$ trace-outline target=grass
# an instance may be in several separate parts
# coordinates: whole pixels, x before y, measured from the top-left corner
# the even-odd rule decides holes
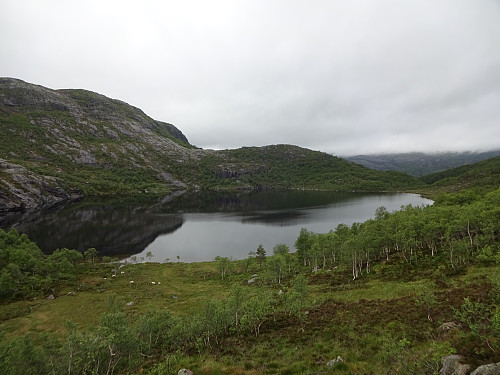
[[[138,316],[155,307],[166,308],[180,316],[188,316],[198,310],[200,305],[206,302],[209,297],[219,297],[228,291],[230,285],[220,283],[217,278],[214,264],[209,262],[193,264],[186,263],[170,264],[146,263],[123,266],[117,273],[117,277],[113,277],[109,267],[94,274],[84,277],[76,287],[66,287],[56,292],[54,301],[41,298],[30,301],[20,301],[0,306],[0,316],[2,320],[2,329],[10,336],[15,336],[31,330],[37,332],[47,331],[65,333],[63,322],[70,320],[82,328],[96,324],[100,315],[107,310],[109,295],[116,294],[125,302],[134,302],[133,306],[127,306],[125,310],[130,316]]]
[[[497,267],[470,266],[468,272],[450,277],[449,283],[437,286],[431,279],[425,277],[407,282],[385,281],[375,275],[353,282],[345,271],[340,269],[309,276],[309,300],[301,317],[286,314],[278,309],[263,323],[259,337],[249,332],[223,338],[220,345],[194,352],[178,352],[165,354],[159,362],[146,364],[142,372],[152,374],[168,373],[186,367],[198,374],[371,374],[386,373],[388,366],[399,373],[405,373],[403,359],[423,357],[433,366],[439,366],[439,356],[452,348],[452,338],[440,337],[435,331],[441,322],[453,320],[453,307],[458,308],[465,297],[470,296],[476,300],[487,300],[489,291],[487,275],[497,271]],[[81,280],[72,287],[65,287],[56,291],[54,301],[43,298],[27,301],[19,301],[0,305],[1,328],[7,339],[26,333],[54,332],[63,337],[66,332],[64,323],[70,319],[81,329],[86,329],[96,324],[100,315],[107,310],[110,295],[115,294],[124,302],[135,302],[130,306],[125,306],[124,310],[132,321],[153,308],[167,309],[175,315],[189,319],[201,310],[209,300],[226,298],[233,284],[244,285],[254,269],[243,272],[239,267],[229,280],[221,280],[214,262],[198,263],[147,263],[126,265],[119,270],[116,277],[111,277],[112,265],[99,265],[95,268],[89,267]],[[427,311],[415,303],[416,295],[428,290],[436,295],[438,303],[432,310],[433,321],[427,320]],[[280,288],[287,289],[288,279],[281,287],[268,280],[250,288],[266,288],[275,292]],[[326,363],[340,355],[346,362],[327,368]]]

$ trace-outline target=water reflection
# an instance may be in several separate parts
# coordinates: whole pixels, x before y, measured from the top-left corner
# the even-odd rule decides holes
[[[44,252],[49,253],[58,248],[68,247],[83,251],[90,247],[95,247],[101,255],[122,256],[137,255],[139,259],[149,251],[153,252],[155,261],[176,260],[178,255],[182,261],[194,261],[211,260],[217,255],[243,259],[262,242],[270,254],[275,243],[286,243],[292,249],[301,227],[317,232],[327,232],[340,223],[350,224],[355,221],[363,221],[373,216],[376,209],[383,205],[390,211],[407,204],[420,205],[432,202],[413,194],[368,194],[309,192],[214,193],[202,192],[159,197],[109,201],[85,201],[61,209],[30,216],[4,226],[4,230],[14,226],[18,231],[28,234]]]
[[[296,225],[301,222],[305,222],[308,215],[307,213],[295,210],[291,211],[285,210],[286,211],[270,212],[262,212],[260,213],[256,212],[246,213],[242,214],[241,222],[245,224],[262,224],[270,225],[285,226]]]
[[[145,207],[137,207],[85,206],[76,206],[50,212],[14,225],[19,232],[27,233],[45,253],[49,253],[56,249],[64,247],[84,251],[90,247],[95,247],[101,255],[107,255],[111,256],[133,254],[141,251],[160,235],[173,232],[183,225],[184,221],[182,215],[171,215],[164,217],[154,215]]]

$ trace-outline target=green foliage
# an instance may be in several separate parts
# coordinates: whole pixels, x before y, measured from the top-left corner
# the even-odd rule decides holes
[[[304,264],[304,267],[307,263],[306,254],[312,246],[313,242],[313,233],[309,231],[305,228],[301,228],[299,236],[295,242],[295,246],[297,250],[298,261]]]
[[[50,365],[48,356],[44,347],[34,342],[33,338],[26,334],[25,335],[17,337],[0,347],[0,371],[2,374],[23,375],[29,375],[48,374],[53,370]]]
[[[288,290],[282,295],[283,306],[286,313],[299,317],[301,320],[305,318],[305,315],[303,310],[307,305],[307,300],[308,290],[307,281],[305,277],[300,273],[292,282],[292,287]]]
[[[25,234],[20,234],[13,228],[8,233],[0,229],[0,298],[5,299],[25,298],[35,296],[47,292],[62,282],[74,282],[78,276],[82,254],[74,250],[64,249],[58,249],[47,257]]]
[[[286,260],[284,255],[279,254],[271,257],[267,259],[266,265],[267,269],[276,283],[281,284],[282,279],[286,272]]]
[[[217,269],[218,269],[221,276],[222,281],[223,280],[230,275],[233,269],[233,264],[232,260],[226,257],[222,257],[218,256],[214,259],[217,265]]]
[[[500,157],[498,156],[469,165],[466,165],[422,177],[421,179],[428,184],[432,184],[437,187],[444,188],[449,191],[459,191],[475,187],[479,187],[482,189],[490,189],[498,187],[500,184]]]
[[[151,354],[155,348],[163,348],[168,349],[171,345],[175,338],[172,335],[172,328],[176,323],[174,318],[170,312],[164,310],[157,309],[148,311],[146,314],[140,316],[136,324],[136,328],[140,338],[141,348],[141,353]]]
[[[382,267],[382,272],[386,275],[394,272],[394,277],[410,279],[412,274],[421,272],[433,264],[445,267],[448,274],[463,272],[467,264],[476,261],[485,264],[496,264],[499,260],[497,236],[500,231],[500,210],[497,202],[500,189],[498,188],[482,196],[472,193],[461,192],[459,196],[469,196],[470,199],[453,199],[454,194],[448,195],[432,206],[416,207],[409,205],[391,213],[382,208],[377,209],[374,219],[350,225],[340,224],[335,230],[325,234],[314,234],[302,228],[296,242],[297,256],[300,262],[316,271],[321,268],[351,267],[354,280],[371,273],[372,263],[384,260],[390,262],[391,257],[404,260],[390,267],[386,266]]]
[[[455,310],[455,317],[469,329],[471,334],[475,336],[479,336],[487,323],[490,315],[490,312],[487,306],[480,302],[471,301],[467,296],[464,301],[460,308]]]
[[[259,245],[256,251],[256,259],[259,265],[259,268],[262,269],[262,265],[266,258],[266,252],[262,244],[259,244]]]
[[[84,256],[85,258],[90,260],[93,266],[95,266],[95,261],[98,254],[98,251],[94,248],[89,248],[85,251]]]
[[[500,253],[498,249],[494,249],[491,245],[487,245],[477,250],[475,257],[475,259],[479,262],[483,264],[500,264]]]
[[[273,255],[281,255],[286,256],[290,251],[289,247],[285,244],[276,244],[273,248]]]
[[[375,171],[322,152],[313,151],[290,145],[274,145],[263,147],[245,147],[233,150],[226,150],[204,155],[197,167],[197,172],[203,177],[201,182],[205,188],[216,189],[266,188],[281,189],[316,189],[334,191],[397,191],[425,186],[420,180],[399,172],[385,172]]]
[[[422,306],[427,312],[427,316],[428,320],[432,320],[431,313],[432,313],[432,309],[438,304],[438,302],[435,295],[430,289],[426,289],[417,295],[417,297],[415,301],[418,306]]]

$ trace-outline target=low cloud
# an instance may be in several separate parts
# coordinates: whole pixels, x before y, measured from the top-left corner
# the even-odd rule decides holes
[[[183,131],[192,143],[205,148],[234,148],[244,146],[288,143],[341,155],[348,155],[386,152],[481,150],[498,148],[498,120],[500,116],[500,4],[496,1],[451,0],[406,2],[390,0],[340,2],[322,1],[221,1],[145,2],[119,1],[70,3],[63,0],[48,2],[21,0],[0,5],[0,74],[55,88],[84,88],[125,101],[142,109],[155,119],[173,123]]]

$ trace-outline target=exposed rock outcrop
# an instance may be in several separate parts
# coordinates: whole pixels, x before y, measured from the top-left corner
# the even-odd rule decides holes
[[[441,359],[442,367],[439,373],[441,375],[468,375],[470,372],[470,365],[463,363],[464,359],[462,356],[456,354],[452,354]]]
[[[198,158],[203,151],[188,147],[188,141],[182,132],[173,125],[151,119],[139,109],[118,100],[111,99],[99,94],[84,90],[54,90],[10,78],[0,78],[0,130],[3,136],[0,143],[0,213],[13,212],[30,212],[70,201],[82,197],[81,190],[66,183],[68,175],[79,166],[87,167],[86,174],[92,174],[92,167],[98,173],[120,169],[144,169],[145,174],[156,175],[158,180],[171,190],[187,189],[186,184],[174,177],[169,169],[169,160],[183,161]],[[41,175],[38,171],[42,169],[51,175]]]
[[[495,364],[489,364],[480,366],[470,374],[473,375],[499,375],[500,373],[500,362],[499,362]]]
[[[500,362],[483,365],[479,366],[475,370],[471,372],[472,367],[464,362],[464,358],[460,355],[456,354],[452,354],[442,358],[441,360],[442,364],[442,367],[439,373],[441,375],[500,375]]]
[[[60,182],[57,178],[46,176],[41,176],[29,171],[22,166],[0,159],[0,174],[2,178],[0,181],[0,214],[6,214],[12,212],[32,212],[44,208],[48,208],[79,199],[83,196],[78,190],[72,190],[66,191],[60,186]]]

